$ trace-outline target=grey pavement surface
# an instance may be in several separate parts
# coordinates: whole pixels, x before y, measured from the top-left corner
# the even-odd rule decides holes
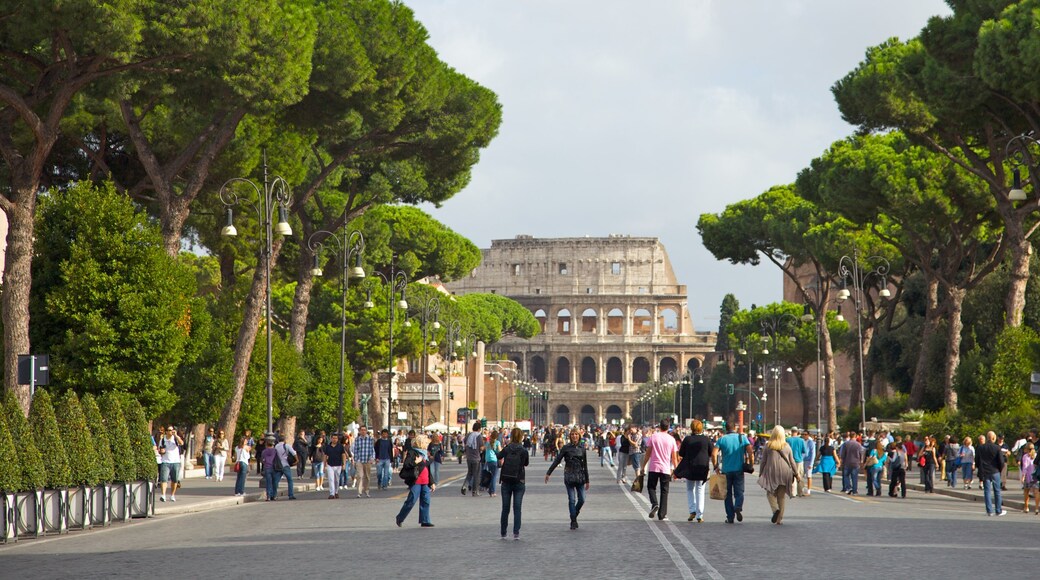
[[[671,522],[649,521],[647,496],[631,494],[616,484],[608,471],[592,464],[592,485],[578,530],[570,532],[561,471],[546,486],[542,481],[547,464],[537,456],[529,467],[521,542],[499,540],[500,498],[460,496],[458,479],[464,467],[447,463],[440,476],[445,484],[432,496],[432,529],[419,529],[417,507],[401,529],[393,521],[404,498],[403,485],[373,492],[370,500],[342,491],[340,500],[326,500],[326,493],[300,491],[300,501],[257,502],[226,509],[162,516],[89,532],[79,532],[0,547],[0,578],[137,578],[154,575],[176,578],[215,577],[243,578],[274,574],[318,578],[370,577],[487,578],[729,578],[808,577],[873,578],[884,576],[924,578],[1033,578],[1028,563],[1037,555],[1040,517],[1012,511],[1007,517],[987,517],[981,504],[939,494],[911,493],[907,499],[853,497],[818,492],[789,502],[783,526],[772,526],[765,495],[750,476],[743,524],[725,525],[722,502],[709,500],[704,524],[687,523],[684,482],[674,483],[669,501]],[[203,479],[185,490],[220,489]]]

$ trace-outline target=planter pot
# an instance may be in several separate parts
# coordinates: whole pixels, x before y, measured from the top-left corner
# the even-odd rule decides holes
[[[154,493],[154,482],[141,480],[129,483],[130,490],[129,515],[133,518],[145,518],[151,516],[152,504],[152,497]]]
[[[109,508],[111,501],[111,497],[112,493],[110,484],[103,484],[93,488],[90,503],[90,518],[91,526],[99,526],[103,527],[108,526],[111,522],[111,512]]]
[[[110,484],[109,509],[110,521],[115,522],[124,522],[129,520],[130,516],[130,485],[122,482]]]
[[[16,540],[15,502],[15,494],[12,493],[0,492],[0,543],[5,543]]]
[[[19,537],[38,537],[43,533],[42,516],[42,490],[14,493],[15,523],[15,534]]]
[[[91,518],[91,512],[93,488],[86,486],[78,486],[80,487],[69,488],[67,493],[66,514],[67,530],[81,530],[90,529],[92,525]]]
[[[44,489],[42,493],[41,505],[43,532],[46,534],[60,534],[68,531],[68,521],[66,517],[66,508],[68,501],[68,490],[64,489],[55,490],[51,489]]]

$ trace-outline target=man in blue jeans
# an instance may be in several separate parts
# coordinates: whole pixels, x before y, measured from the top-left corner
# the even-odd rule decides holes
[[[375,458],[377,462],[377,481],[379,489],[385,489],[391,485],[391,463],[393,459],[393,444],[390,438],[389,430],[383,429],[379,440],[374,443]]]
[[[730,524],[743,520],[742,509],[744,498],[744,478],[743,463],[752,461],[753,455],[753,449],[748,438],[741,433],[736,432],[732,421],[728,425],[728,433],[718,440],[713,456],[714,469],[718,473],[722,473],[726,476],[727,492],[725,500],[726,522]],[[719,454],[722,456],[720,461]]]
[[[849,433],[848,438],[841,446],[838,451],[839,458],[842,466],[843,487],[848,495],[858,495],[858,482],[859,470],[862,464],[865,449],[857,440],[854,433]]]
[[[977,447],[975,453],[975,462],[979,478],[983,484],[985,507],[988,516],[1004,516],[1008,512],[1002,508],[1001,483],[1001,472],[1005,463],[1004,455],[1001,447],[996,444],[997,437],[993,431],[989,431],[986,435],[988,442]]]
[[[273,448],[279,459],[281,466],[281,470],[274,470],[272,483],[273,497],[277,497],[277,491],[280,480],[284,476],[287,481],[288,499],[295,500],[294,488],[292,476],[293,467],[290,464],[289,457],[292,456],[298,460],[296,451],[290,446],[285,443],[284,435],[277,435],[278,444]]]

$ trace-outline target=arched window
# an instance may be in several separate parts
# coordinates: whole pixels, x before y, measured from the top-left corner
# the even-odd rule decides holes
[[[677,368],[677,364],[674,358],[668,357],[663,357],[659,363],[659,378],[663,378],[666,374],[675,372]]]
[[[606,383],[615,383],[615,384],[623,382],[623,364],[620,358],[616,357],[612,357],[607,361],[606,376]]]
[[[624,314],[622,310],[618,308],[613,308],[608,312],[607,319],[607,335],[620,336],[624,334]]]
[[[610,405],[606,410],[606,419],[607,423],[614,424],[620,424],[623,419],[623,413],[621,408],[617,405]]]
[[[649,360],[644,357],[637,357],[633,362],[633,366],[632,370],[633,374],[632,378],[633,382],[639,384],[647,382],[650,378],[650,365]]]
[[[595,310],[591,308],[586,308],[581,315],[581,333],[594,334],[597,330],[597,314]]]
[[[650,313],[647,309],[641,308],[635,311],[633,315],[633,335],[643,336],[650,335],[653,333],[653,321]]]
[[[546,366],[545,361],[540,355],[534,355],[531,360],[531,367],[532,371],[531,373],[532,379],[536,382],[546,382],[547,379],[546,374]]]
[[[565,308],[557,312],[556,318],[557,320],[557,334],[567,335],[571,333],[572,329],[571,326],[572,322],[571,317],[571,312]]]
[[[556,412],[554,414],[554,423],[562,425],[569,425],[571,422],[570,417],[570,413],[569,408],[565,405],[560,405],[556,408]]]
[[[696,358],[691,358],[687,363],[687,369],[691,374],[701,368],[701,361]]]
[[[546,331],[546,326],[547,316],[545,310],[539,309],[534,312],[534,316],[536,320],[540,326],[542,334]]]
[[[585,357],[582,361],[581,365],[580,378],[580,383],[591,384],[596,383],[596,361],[591,357]]]
[[[660,334],[678,334],[679,330],[679,324],[678,311],[671,307],[664,307],[659,312],[659,324],[660,322],[659,331]]]
[[[557,361],[556,367],[555,382],[558,383],[571,383],[571,369],[569,360],[565,357],[560,357]]]
[[[590,405],[584,405],[581,409],[579,423],[585,425],[593,424],[597,422],[596,419],[595,409]]]

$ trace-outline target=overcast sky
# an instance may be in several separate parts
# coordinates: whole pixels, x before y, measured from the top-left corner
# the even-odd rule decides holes
[[[743,307],[781,300],[782,279],[779,270],[768,262],[752,268],[717,261],[703,246],[695,227],[699,214],[720,212],[729,204],[758,195],[773,185],[792,182],[800,169],[852,130],[840,117],[829,88],[861,61],[866,49],[891,37],[914,37],[931,15],[949,13],[944,2],[933,0],[405,0],[429,31],[431,43],[445,62],[497,93],[504,110],[499,135],[483,153],[469,186],[438,209],[426,207],[438,219],[484,248],[493,240],[528,234],[538,237],[605,236],[612,233],[659,237],[667,248],[680,283],[688,285],[692,322],[698,330],[717,330],[719,306],[725,293],[734,293]]]

